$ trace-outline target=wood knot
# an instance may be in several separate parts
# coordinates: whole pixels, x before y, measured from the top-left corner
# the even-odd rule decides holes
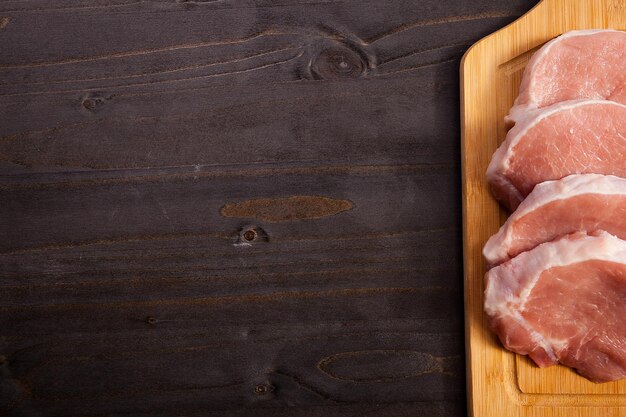
[[[249,242],[256,240],[257,234],[255,230],[251,229],[252,230],[247,230],[247,231],[243,233],[243,239]]]
[[[340,46],[332,46],[321,51],[315,60],[311,63],[311,72],[316,79],[332,80],[345,79],[352,79],[361,77],[365,72],[367,65],[363,58],[359,54],[348,47]]]
[[[269,240],[267,233],[260,227],[251,225],[247,225],[239,229],[236,245],[249,245],[254,243],[265,242]]]
[[[89,94],[82,99],[82,107],[86,110],[90,112],[94,113],[100,110],[100,109],[104,104],[106,100],[103,96],[96,94]]]
[[[7,363],[8,360],[6,356],[4,355],[0,355],[0,366],[1,366]]]
[[[158,319],[156,317],[150,316],[145,319],[145,320],[147,324],[154,325],[158,323]]]
[[[275,387],[273,385],[269,384],[257,384],[254,388],[254,393],[259,396],[266,395],[274,391]]]

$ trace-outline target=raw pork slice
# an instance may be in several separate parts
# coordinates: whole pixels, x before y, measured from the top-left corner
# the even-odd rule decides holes
[[[582,234],[569,235],[557,241],[542,244],[489,271],[486,275],[485,310],[490,320],[490,324],[506,348],[520,354],[529,355],[541,368],[559,363],[576,369],[582,375],[595,382],[605,382],[626,377],[626,328],[624,324],[626,316],[626,242],[605,232],[599,232],[594,236]]]
[[[533,55],[524,71],[519,95],[507,118],[509,124],[523,119],[528,111],[548,106],[558,102],[579,99],[608,99],[626,104],[626,32],[610,30],[588,30],[569,32],[547,43]]]
[[[537,185],[533,190],[495,235],[490,238],[484,248],[483,254],[490,265],[497,265],[523,252],[531,249],[542,243],[552,241],[558,237],[580,231],[604,230],[626,241],[626,179],[617,177],[594,174],[574,175],[556,181],[548,181]]]
[[[577,100],[559,103],[541,110],[534,115],[515,125],[508,133],[504,142],[494,154],[487,170],[487,177],[494,197],[509,209],[514,210],[536,184],[549,180],[559,179],[571,174],[594,173],[626,177],[626,105],[604,100]]]

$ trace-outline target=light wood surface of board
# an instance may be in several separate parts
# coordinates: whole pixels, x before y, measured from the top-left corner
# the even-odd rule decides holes
[[[481,252],[484,243],[499,227],[506,218],[506,214],[490,195],[486,181],[485,172],[492,155],[505,136],[506,130],[503,119],[517,95],[522,73],[532,53],[552,38],[571,30],[601,28],[626,29],[626,0],[544,0],[528,13],[510,25],[481,40],[468,50],[461,64],[461,103],[465,292],[467,373],[469,412],[475,417],[554,416],[600,416],[605,417],[626,416],[626,380],[602,384],[593,384],[562,365],[540,370],[528,358],[506,351],[488,328],[483,309],[483,281],[485,265]]]

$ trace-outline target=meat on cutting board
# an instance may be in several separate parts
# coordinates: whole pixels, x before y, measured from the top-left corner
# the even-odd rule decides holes
[[[523,252],[567,234],[582,231],[604,230],[626,241],[626,179],[613,176],[594,174],[584,174],[582,175],[572,175],[556,181],[548,181],[538,184],[495,235],[488,240],[483,251],[485,258],[490,266],[497,265]]]
[[[558,102],[579,99],[605,99],[617,101],[626,104],[626,32],[610,30],[569,31],[547,43],[532,56],[524,71],[519,95],[506,119],[509,124],[520,121],[532,110],[548,106]]]
[[[626,328],[624,321],[626,314],[626,242],[605,232],[599,232],[595,236],[582,234],[569,235],[557,241],[542,244],[489,271],[486,276],[485,307],[491,326],[507,349],[531,357],[538,366],[544,367],[559,363],[574,368],[582,375],[595,382],[605,382],[626,377]]]
[[[559,179],[572,174],[595,173],[626,177],[626,105],[604,100],[576,100],[556,104],[535,112],[533,116],[529,117],[518,123],[508,132],[505,140],[494,154],[487,170],[487,179],[494,197],[510,210],[514,210],[533,189],[535,185],[545,181]]]

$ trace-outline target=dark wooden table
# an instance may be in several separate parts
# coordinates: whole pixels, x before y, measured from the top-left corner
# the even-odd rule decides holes
[[[0,12],[0,414],[15,416],[460,416],[466,414],[464,358],[459,147],[458,69],[461,55],[473,42],[525,13],[537,0],[268,0],[146,1],[124,0],[2,0]]]

